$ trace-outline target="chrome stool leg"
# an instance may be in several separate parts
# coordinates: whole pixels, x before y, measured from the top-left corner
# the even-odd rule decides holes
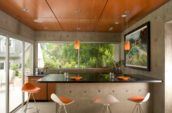
[[[36,107],[36,112],[39,113],[39,110],[35,99],[34,94],[31,94],[33,98],[35,107]]]
[[[65,113],[67,113],[67,109],[66,109],[65,105],[63,106]]]
[[[110,110],[110,105],[104,105],[103,108],[102,113],[112,113],[111,108]]]
[[[108,106],[109,112],[112,113],[110,106],[109,104]]]
[[[26,113],[27,111],[30,98],[31,95],[30,92],[26,103],[25,109],[24,107],[24,112]]]
[[[140,104],[138,102],[133,109],[132,112],[133,113],[143,113],[143,110]]]

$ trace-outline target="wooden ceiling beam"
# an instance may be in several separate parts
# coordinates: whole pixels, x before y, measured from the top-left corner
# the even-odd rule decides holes
[[[100,20],[101,19],[105,9],[109,0],[106,0],[105,4],[99,16],[95,25],[94,31],[96,31],[98,25]]]
[[[62,31],[64,30],[63,27],[57,17],[50,5],[48,1],[49,0],[45,0],[45,1],[53,14],[57,21]]]

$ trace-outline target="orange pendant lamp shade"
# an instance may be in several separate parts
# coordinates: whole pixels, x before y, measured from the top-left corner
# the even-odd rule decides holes
[[[79,40],[75,40],[74,43],[74,48],[76,49],[80,49],[80,41]]]
[[[124,50],[129,51],[131,47],[130,42],[131,41],[126,41],[124,46]]]

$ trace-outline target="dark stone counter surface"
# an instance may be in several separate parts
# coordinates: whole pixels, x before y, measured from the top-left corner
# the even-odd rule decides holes
[[[77,80],[71,79],[72,76],[76,76],[77,74],[73,75],[71,74],[70,73],[68,77],[64,76],[64,74],[50,74],[46,75],[38,80],[38,82],[43,83],[161,83],[162,81],[163,80],[152,78],[153,77],[149,77],[141,75],[131,75],[125,74],[122,76],[126,76],[131,78],[128,80],[120,80],[116,77],[118,76],[113,76],[113,77],[108,74],[81,74],[79,75],[83,78],[79,80]]]

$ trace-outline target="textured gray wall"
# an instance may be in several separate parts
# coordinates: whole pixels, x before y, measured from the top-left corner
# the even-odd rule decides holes
[[[56,87],[57,87],[56,94],[59,96],[66,96],[72,98],[76,102],[66,107],[70,113],[98,113],[102,112],[102,105],[98,104],[95,104],[93,101],[96,96],[105,96],[110,94],[116,97],[120,102],[112,105],[110,106],[112,111],[112,113],[132,113],[132,110],[135,104],[136,103],[129,102],[127,99],[132,96],[135,95],[141,95],[145,96],[148,91],[150,91],[149,86],[149,84],[143,83],[58,83]],[[145,113],[151,113],[152,104],[151,101],[151,97],[150,100],[142,105],[144,112]]]
[[[119,43],[121,41],[120,34],[121,33],[109,33],[93,32],[76,32],[78,33],[74,32],[62,32],[40,31],[41,32],[36,32],[36,41],[73,41],[77,39],[83,42],[115,42]]]
[[[165,23],[170,20],[172,20],[172,1],[170,0],[169,2],[153,12],[148,15],[144,18],[139,21],[138,22],[127,29],[122,33],[122,46],[124,41],[123,40],[124,34],[136,28],[146,22],[149,21],[151,22],[151,70],[150,72],[138,70],[137,69],[125,68],[124,70],[126,73],[143,74],[143,75],[150,76],[164,80],[165,76],[165,31]],[[164,98],[165,92],[165,85],[163,82],[162,84],[158,84],[152,85],[153,95],[154,95],[153,102],[154,106],[153,107],[153,113],[171,113],[169,110],[165,111],[165,96]],[[123,58],[123,46],[122,49],[122,60]],[[167,102],[166,104],[168,104]]]
[[[34,42],[34,31],[28,27],[21,23],[17,20],[12,17],[1,11],[0,12],[0,34],[7,35],[13,37],[17,39],[24,40],[30,42]]]

